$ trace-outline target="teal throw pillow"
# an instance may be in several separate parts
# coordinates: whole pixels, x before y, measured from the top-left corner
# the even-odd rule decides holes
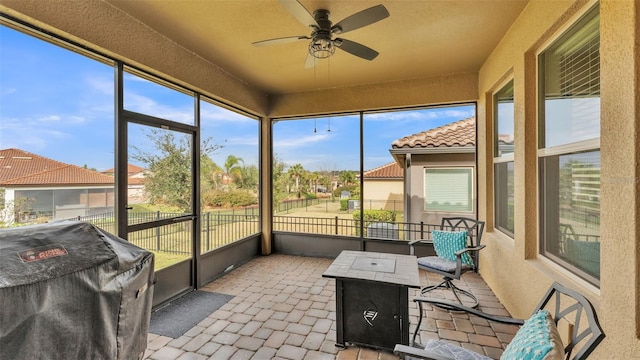
[[[562,359],[564,354],[561,341],[559,345],[553,339],[554,335],[553,333],[557,331],[548,311],[544,310],[540,310],[525,322],[505,349],[500,358],[502,360],[511,360],[515,359],[522,360],[535,360]],[[559,346],[559,350],[555,349]]]
[[[437,256],[454,261],[456,260],[456,252],[467,247],[467,231],[449,231],[433,230],[431,233],[434,246]],[[473,267],[473,261],[468,252],[462,254],[461,259],[463,263]]]

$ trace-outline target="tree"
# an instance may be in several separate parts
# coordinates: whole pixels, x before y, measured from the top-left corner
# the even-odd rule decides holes
[[[241,189],[251,190],[257,194],[259,179],[259,173],[258,169],[256,165],[248,165],[246,166],[242,166],[239,171],[240,175],[235,182],[236,186]]]
[[[298,192],[298,196],[300,195],[299,192],[299,184],[300,178],[303,174],[305,171],[302,165],[298,163],[289,168],[288,172],[291,178],[295,180],[295,191]]]
[[[311,172],[308,177],[309,181],[309,188],[314,190],[312,191],[316,193],[318,192],[318,187],[317,185],[320,178],[320,175],[316,172]]]
[[[341,183],[342,181],[343,186],[345,185],[349,185],[355,182],[355,174],[351,171],[347,170],[340,172],[339,179]]]
[[[274,154],[272,166],[273,192],[273,203],[274,209],[277,209],[277,205],[288,195],[288,184],[289,178],[288,173],[284,171],[286,164],[279,158],[277,154]]]
[[[188,211],[191,205],[192,163],[191,158],[193,145],[189,138],[183,137],[176,139],[173,133],[152,128],[146,135],[153,147],[153,151],[145,151],[133,145],[133,159],[145,164],[145,189],[152,204],[160,203],[180,208],[184,211]],[[201,146],[202,162],[205,157],[222,147],[212,143],[210,138],[202,142]]]
[[[228,155],[225,162],[224,167],[225,174],[224,175],[227,180],[237,184],[238,182],[242,183],[242,169],[244,162],[242,158],[232,155]]]
[[[201,191],[204,192],[211,189],[215,189],[217,190],[220,186],[221,179],[223,171],[207,154],[202,154],[200,163],[201,169]]]

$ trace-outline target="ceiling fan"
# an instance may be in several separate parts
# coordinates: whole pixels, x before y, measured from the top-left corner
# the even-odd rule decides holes
[[[305,35],[282,37],[254,42],[253,45],[258,46],[287,43],[302,40],[310,40],[305,64],[305,68],[311,68],[315,66],[315,59],[327,58],[335,53],[336,48],[366,60],[373,60],[380,54],[376,51],[359,43],[334,36],[364,27],[384,19],[390,15],[387,9],[381,4],[358,12],[340,21],[334,25],[329,18],[330,12],[325,9],[316,9],[312,16],[304,6],[296,0],[280,0],[280,2],[290,14],[294,16],[300,23],[311,28],[312,32],[309,36]]]

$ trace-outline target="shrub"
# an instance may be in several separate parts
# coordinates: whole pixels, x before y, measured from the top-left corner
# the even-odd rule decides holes
[[[316,194],[310,193],[306,193],[306,191],[303,195],[305,199],[316,199],[318,198]]]
[[[345,211],[348,210],[348,203],[349,199],[341,199],[340,202],[340,209],[341,211]]]
[[[224,207],[226,208],[247,206],[257,204],[257,199],[256,195],[250,192],[238,190],[226,191],[221,191],[211,190],[203,195],[202,202],[205,206],[216,207]]]
[[[378,222],[393,223],[396,221],[396,215],[395,211],[389,210],[364,210],[363,221],[364,219],[364,228],[367,228],[370,224]],[[360,235],[360,210],[356,210],[353,214],[353,218],[355,221],[356,227],[356,231],[357,235]]]
[[[363,219],[366,224],[377,222],[391,222],[391,223],[396,221],[396,215],[395,211],[389,210],[364,210],[364,214]],[[360,219],[360,210],[356,210],[358,211],[354,211],[353,216],[354,220],[359,221]]]

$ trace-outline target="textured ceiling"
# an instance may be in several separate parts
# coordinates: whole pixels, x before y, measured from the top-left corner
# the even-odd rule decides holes
[[[299,0],[301,4],[312,14],[314,9],[323,8],[331,11],[330,19],[335,23],[355,13],[381,3],[388,9],[390,17],[373,24],[339,36],[363,44],[381,53],[374,61],[363,60],[338,49],[329,59],[319,61],[315,68],[303,69],[309,40],[261,47],[253,46],[252,42],[273,38],[298,35],[309,35],[312,31],[296,20],[278,1],[272,0],[134,0],[105,0],[109,3],[151,28],[236,77],[250,86],[272,94],[286,94],[325,88],[342,87],[477,71],[528,1],[514,0],[487,1],[465,0],[430,1],[426,0],[360,1]]]

